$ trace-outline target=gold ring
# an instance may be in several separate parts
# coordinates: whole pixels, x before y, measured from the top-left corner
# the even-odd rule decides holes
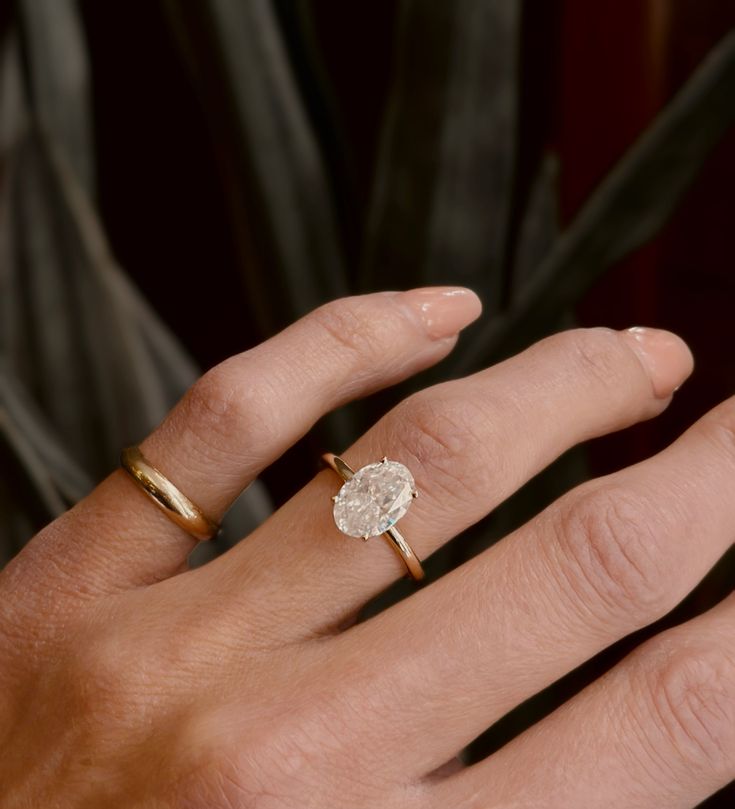
[[[198,540],[209,540],[219,532],[219,525],[210,519],[159,470],[148,462],[138,446],[130,446],[121,452],[121,465],[138,485],[166,514],[174,522]]]
[[[411,473],[404,465],[384,457],[381,461],[364,466],[355,472],[339,457],[331,453],[325,453],[321,459],[345,481],[338,494],[333,496],[333,516],[338,529],[347,536],[360,537],[366,541],[373,536],[382,536],[404,564],[410,576],[417,582],[425,577],[421,563],[408,543],[394,525],[406,512],[418,493]]]

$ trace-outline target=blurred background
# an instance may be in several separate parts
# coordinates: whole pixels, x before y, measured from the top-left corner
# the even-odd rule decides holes
[[[314,474],[320,451],[342,449],[408,391],[485,367],[551,332],[575,325],[660,326],[680,333],[694,350],[698,368],[664,417],[571,451],[494,513],[429,560],[432,578],[470,558],[582,480],[636,462],[664,447],[702,413],[734,392],[735,217],[735,4],[719,0],[455,0],[380,0],[346,3],[335,0],[5,0],[0,6],[0,563],[117,465],[120,447],[144,437],[202,369],[267,337],[322,302],[348,293],[434,284],[468,284],[484,297],[485,316],[465,333],[451,358],[412,381],[330,415],[243,494],[228,518],[224,535],[198,553],[197,562],[229,547]],[[735,555],[731,551],[686,601],[658,624],[627,638],[505,717],[466,751],[467,762],[486,755],[573,694],[652,633],[704,611],[733,589]],[[401,583],[369,607],[366,616],[409,592]],[[703,805],[735,806],[733,787]]]

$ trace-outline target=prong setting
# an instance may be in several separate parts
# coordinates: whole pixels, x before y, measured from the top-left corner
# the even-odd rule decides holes
[[[380,461],[369,464],[356,471],[343,485],[338,494],[332,497],[334,519],[337,526],[345,535],[366,539],[386,533],[405,514],[418,493],[411,472],[402,464],[384,457]]]

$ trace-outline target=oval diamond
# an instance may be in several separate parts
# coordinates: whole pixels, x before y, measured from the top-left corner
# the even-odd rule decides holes
[[[365,538],[382,534],[404,516],[416,494],[414,479],[409,470],[401,463],[384,459],[383,461],[367,465],[358,470],[350,480],[344,483],[334,501],[333,511],[335,522],[340,531],[350,536]]]

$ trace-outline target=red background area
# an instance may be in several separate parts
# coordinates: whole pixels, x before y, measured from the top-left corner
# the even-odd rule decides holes
[[[668,227],[656,241],[610,271],[588,295],[577,311],[582,325],[651,325],[669,328],[681,334],[691,346],[697,362],[695,374],[677,395],[673,407],[663,418],[616,436],[596,442],[591,451],[595,471],[604,472],[642,458],[669,442],[705,410],[735,392],[733,307],[735,300],[733,229],[735,218],[735,136],[731,133],[717,150]],[[712,0],[669,2],[629,0],[564,0],[561,29],[559,101],[553,136],[562,159],[561,196],[563,217],[568,222],[596,185],[689,76],[718,40],[735,24],[735,4]]]

